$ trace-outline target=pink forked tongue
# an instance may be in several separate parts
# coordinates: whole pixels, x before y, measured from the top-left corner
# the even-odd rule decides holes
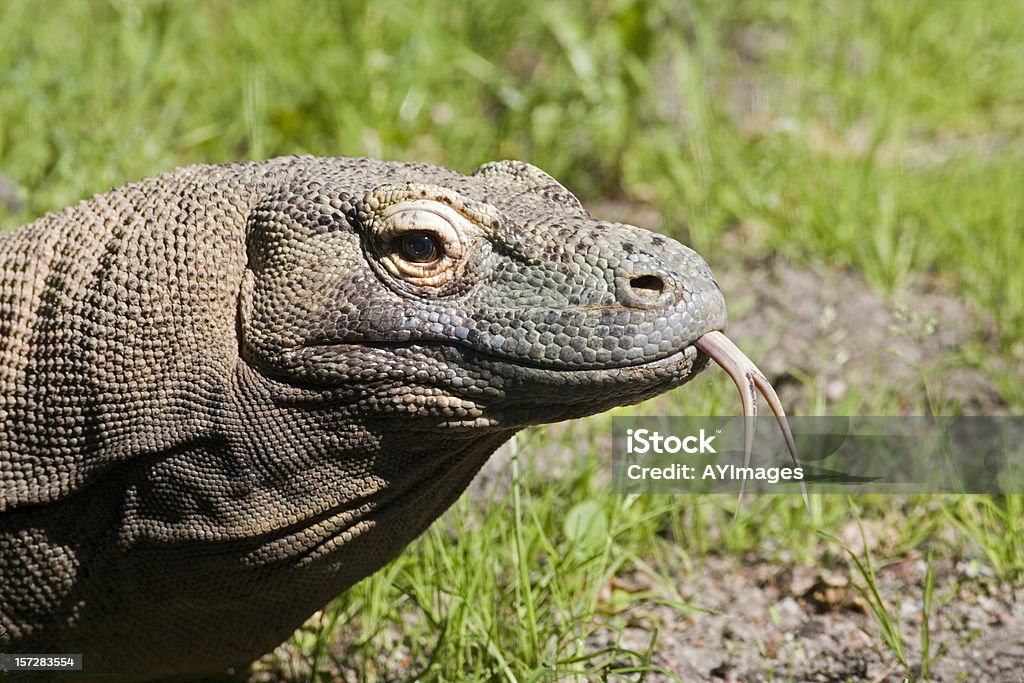
[[[705,334],[695,341],[694,345],[707,355],[726,371],[739,389],[743,406],[744,424],[744,467],[749,466],[752,452],[756,416],[758,392],[762,395],[775,415],[783,433],[789,452],[796,467],[801,466],[795,443],[782,405],[776,393],[764,375],[748,357],[721,331],[713,331]],[[805,505],[810,509],[805,483],[801,480],[801,489]],[[741,483],[739,498],[742,499],[745,479]]]

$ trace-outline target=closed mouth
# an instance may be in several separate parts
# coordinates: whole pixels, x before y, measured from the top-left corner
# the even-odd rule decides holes
[[[470,353],[488,362],[515,366],[526,369],[547,372],[595,372],[639,368],[655,368],[671,365],[697,357],[698,347],[691,343],[675,351],[670,351],[652,357],[614,362],[597,362],[572,364],[555,361],[526,358],[479,348],[456,339],[446,338],[419,338],[406,341],[319,341],[307,343],[299,347],[297,351],[329,350],[341,354],[357,349],[375,349],[383,351],[391,351],[420,348],[449,349]]]

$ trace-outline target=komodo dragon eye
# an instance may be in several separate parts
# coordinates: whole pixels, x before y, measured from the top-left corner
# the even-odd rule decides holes
[[[412,232],[401,236],[398,246],[402,257],[411,262],[418,263],[432,263],[443,256],[443,249],[437,237],[427,232]]]
[[[438,292],[444,285],[457,277],[459,265],[465,255],[467,242],[478,230],[471,221],[447,204],[429,199],[414,199],[396,203],[385,208],[376,227],[377,248],[381,265],[393,276],[406,282]]]

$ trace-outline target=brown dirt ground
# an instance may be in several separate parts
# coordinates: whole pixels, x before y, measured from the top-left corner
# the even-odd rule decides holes
[[[628,616],[631,626],[620,633],[605,632],[591,639],[594,650],[614,644],[646,652],[653,628],[659,629],[652,662],[685,681],[809,681],[820,682],[865,681],[902,681],[907,671],[882,643],[874,618],[867,613],[867,605],[845,570],[828,571],[809,567],[783,567],[755,556],[741,559],[709,557],[678,585],[690,605],[708,612],[683,612],[664,605],[632,608]],[[970,562],[936,567],[936,605],[929,620],[932,660],[929,681],[1024,681],[1024,588],[1008,586],[974,573]],[[893,614],[898,614],[908,661],[917,666],[921,659],[922,600],[925,575],[925,560],[913,555],[878,572],[879,590]],[[642,575],[624,578],[629,590],[659,591],[657,585]],[[644,680],[677,680],[671,675],[646,676]]]

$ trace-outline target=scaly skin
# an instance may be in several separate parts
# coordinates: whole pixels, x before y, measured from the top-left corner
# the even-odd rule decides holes
[[[653,397],[687,381],[708,362],[692,342],[726,323],[723,298],[702,258],[671,239],[631,226],[596,221],[552,177],[522,162],[494,162],[467,177],[437,166],[342,158],[289,157],[253,164],[191,167],[110,191],[0,237],[0,629],[1,652],[83,652],[87,669],[138,678],[195,677],[252,660],[281,642],[316,609],[393,558],[455,500],[493,450],[523,426],[574,418]]]

